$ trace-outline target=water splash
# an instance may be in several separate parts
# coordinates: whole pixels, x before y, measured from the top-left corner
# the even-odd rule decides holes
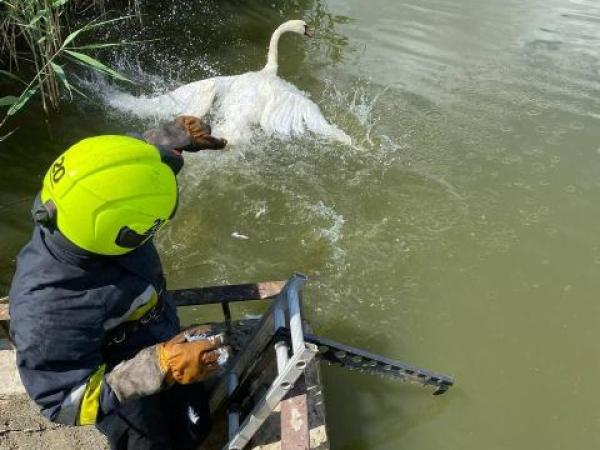
[[[347,252],[341,247],[340,242],[343,237],[342,229],[345,223],[343,215],[337,213],[333,208],[326,205],[323,201],[320,201],[316,204],[309,206],[309,210],[318,217],[326,220],[330,223],[330,227],[323,227],[318,229],[318,233],[319,237],[326,240],[330,244],[333,249],[333,253],[332,260],[338,267],[343,266],[344,258]]]
[[[151,94],[135,95],[117,88],[104,80],[98,78],[88,86],[98,92],[104,103],[115,110],[142,118],[169,119],[177,115],[193,115],[199,117],[211,116],[213,120],[213,131],[215,135],[226,136],[230,144],[236,144],[250,142],[260,129],[265,135],[285,139],[298,137],[310,133],[347,144],[351,144],[351,138],[337,126],[329,123],[324,117],[316,103],[312,102],[305,93],[275,74],[266,71],[248,72],[233,76],[217,76],[185,84],[175,89],[164,93],[164,86],[169,85],[145,73],[138,68],[135,72],[141,80],[150,81]],[[131,63],[127,62],[122,65],[126,69],[131,69]]]

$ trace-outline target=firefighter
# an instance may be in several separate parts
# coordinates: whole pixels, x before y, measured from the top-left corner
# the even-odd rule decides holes
[[[213,137],[208,126],[196,117],[183,116],[139,136],[96,136],[78,142],[57,158],[47,172],[33,209],[34,227],[32,238],[20,252],[10,292],[11,336],[17,347],[17,365],[26,391],[50,421],[70,425],[95,425],[108,439],[112,449],[189,449],[197,447],[208,431],[210,419],[206,397],[202,382],[217,368],[217,359],[224,342],[221,334],[190,343],[181,333],[174,303],[167,289],[159,257],[152,239],[155,233],[166,225],[176,212],[178,196],[176,176],[183,164],[181,152],[224,148],[226,140]],[[188,330],[189,334],[210,334],[210,330],[198,327]]]

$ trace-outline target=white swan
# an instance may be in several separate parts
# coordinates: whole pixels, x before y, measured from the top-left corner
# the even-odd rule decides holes
[[[278,43],[282,34],[289,32],[312,36],[305,22],[301,20],[290,20],[279,26],[271,36],[266,66],[262,70],[233,76],[222,76],[189,83],[161,96],[151,98],[134,96],[121,92],[110,96],[107,101],[111,106],[142,116],[191,115],[202,117],[211,111],[217,120],[213,125],[213,135],[226,137],[229,143],[236,143],[247,139],[253,127],[260,126],[266,134],[287,137],[300,135],[308,131],[349,144],[351,140],[349,136],[336,126],[328,123],[315,103],[308,99],[304,93],[291,84],[277,76],[278,62]]]

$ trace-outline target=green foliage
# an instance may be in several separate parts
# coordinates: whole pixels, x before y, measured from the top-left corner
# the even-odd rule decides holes
[[[84,65],[93,69],[111,76],[112,77],[123,81],[130,82],[127,78],[93,58],[88,55],[70,50],[66,50],[64,51],[74,58],[73,60]]]
[[[118,72],[82,51],[86,51],[127,44],[129,42],[88,44],[80,46],[74,46],[77,37],[91,30],[119,21],[128,19],[132,16],[127,16],[106,20],[95,19],[77,29],[71,31],[63,40],[63,34],[67,29],[66,20],[71,0],[0,0],[0,62],[7,62],[9,70],[0,70],[0,77],[5,77],[24,85],[20,95],[0,97],[0,107],[9,107],[0,124],[1,128],[9,117],[21,110],[34,95],[39,94],[45,111],[58,108],[62,92],[67,92],[71,97],[73,92],[83,95],[70,81],[66,69],[68,61],[73,62],[125,82],[131,82]],[[16,75],[16,71],[20,72],[22,67],[32,68],[32,78],[27,81]],[[0,142],[8,136],[0,136]]]

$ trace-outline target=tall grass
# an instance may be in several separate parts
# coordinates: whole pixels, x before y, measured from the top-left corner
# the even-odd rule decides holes
[[[0,97],[0,107],[9,108],[0,122],[0,129],[9,118],[21,110],[34,95],[39,95],[45,113],[58,108],[62,95],[72,96],[74,92],[84,96],[69,80],[68,71],[74,63],[102,73],[116,79],[129,82],[129,80],[111,68],[89,55],[89,51],[114,46],[124,45],[124,42],[114,43],[90,43],[79,46],[75,44],[78,37],[99,27],[130,18],[130,16],[119,17],[108,20],[100,20],[104,15],[74,30],[70,30],[67,25],[68,16],[74,9],[74,0],[0,0],[0,39],[0,62],[7,70],[0,69],[0,75],[11,79],[22,86],[19,94]],[[99,0],[99,5],[104,9],[104,2]],[[30,77],[24,77],[22,73],[30,73]]]

